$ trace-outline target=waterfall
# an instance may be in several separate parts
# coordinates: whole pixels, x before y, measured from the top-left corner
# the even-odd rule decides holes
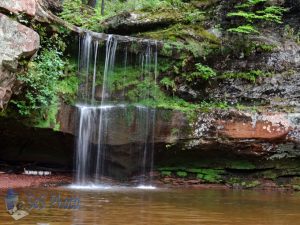
[[[105,56],[101,47],[104,44],[87,33],[80,39],[79,48],[79,71],[81,83],[79,90],[77,107],[78,117],[77,140],[75,158],[75,170],[76,172],[75,181],[77,185],[86,185],[90,183],[97,184],[101,183],[101,178],[107,174],[107,170],[106,162],[110,155],[109,142],[119,141],[112,139],[112,134],[120,132],[133,135],[135,137],[128,137],[128,141],[135,141],[141,143],[139,161],[138,163],[139,167],[140,184],[151,184],[151,180],[146,179],[147,175],[153,170],[153,165],[156,110],[139,104],[127,97],[127,93],[126,83],[130,75],[127,70],[128,66],[132,65],[131,69],[136,67],[136,62],[135,57],[129,57],[128,43],[119,43],[117,38],[110,34],[105,44]],[[149,41],[139,54],[139,66],[135,69],[140,73],[136,79],[144,81],[149,86],[148,90],[138,96],[138,101],[144,100],[153,97],[153,85],[156,85],[157,73],[157,44],[153,46]],[[135,132],[129,133],[133,126],[124,122],[118,123],[120,119],[124,120],[129,116],[134,116],[137,126]],[[122,77],[119,81],[115,77],[114,71],[117,61],[122,61]],[[119,93],[114,86],[112,81],[120,82],[123,86]],[[134,108],[134,113],[129,115],[129,107]],[[101,65],[101,59],[105,61]]]

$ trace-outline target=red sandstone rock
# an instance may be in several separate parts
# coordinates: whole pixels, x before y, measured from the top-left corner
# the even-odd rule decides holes
[[[0,189],[15,188],[33,187],[42,186],[55,186],[68,183],[71,183],[72,179],[72,176],[68,175],[55,175],[47,177],[43,176],[35,176],[16,174],[0,174]]]
[[[288,119],[287,120],[287,115],[280,113],[276,114],[259,116],[256,121],[256,119],[240,121],[233,118],[232,120],[218,120],[217,123],[220,126],[222,126],[222,128],[218,130],[218,134],[229,138],[240,139],[261,139],[265,140],[272,139],[285,139],[289,132],[293,129],[292,125]]]
[[[2,8],[14,13],[22,13],[26,14],[30,16],[35,16],[36,10],[36,0],[1,0],[0,3],[0,8]]]
[[[36,52],[39,49],[40,43],[39,35],[31,29],[11,19],[5,15],[0,13],[0,50],[1,48],[0,60],[0,109],[4,107],[8,102],[12,94],[12,91],[16,81],[15,73],[17,69],[18,65],[18,59],[26,57],[32,57]],[[4,3],[2,0],[0,4]]]

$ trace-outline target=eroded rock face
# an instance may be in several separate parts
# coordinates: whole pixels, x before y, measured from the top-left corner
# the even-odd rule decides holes
[[[8,102],[13,92],[14,87],[16,83],[16,73],[18,69],[18,60],[32,57],[37,51],[39,49],[40,43],[39,35],[34,31],[27,27],[19,23],[0,13],[0,47],[1,51],[0,58],[0,108],[3,108]]]
[[[156,114],[155,127],[154,125],[155,134],[152,140],[157,144],[178,146],[178,149],[198,149],[215,150],[222,146],[233,153],[252,155],[258,155],[269,157],[281,151],[283,146],[295,146],[286,148],[292,153],[300,142],[300,113],[267,112],[263,113],[245,112],[234,110],[216,110],[212,112],[200,113],[197,116],[197,120],[193,122],[189,122],[183,113],[165,110],[158,110]],[[138,120],[139,115],[137,111],[133,111],[129,114],[123,115],[124,114],[117,108],[110,112],[114,119],[110,121],[107,132],[108,136],[104,144],[120,150],[123,146],[127,146],[131,144],[142,143],[145,141],[144,134],[139,129],[140,123]],[[67,110],[61,110],[58,116],[61,126],[61,131],[77,135],[76,130],[78,127],[78,111],[74,108],[62,107]],[[93,143],[97,140],[89,140]]]
[[[229,79],[219,80],[207,87],[206,91],[208,98],[221,100],[233,103],[241,103],[247,105],[255,104],[273,107],[272,109],[274,112],[275,108],[299,108],[300,98],[299,99],[300,76],[300,72],[296,72],[291,74],[277,74],[270,77],[262,77],[258,79],[255,83],[242,79]]]
[[[280,154],[284,151],[289,156],[294,157],[299,154],[298,148],[300,137],[299,129],[300,113],[264,113],[244,112],[232,110],[233,111],[216,111],[211,114],[204,113],[198,117],[198,121],[194,124],[193,133],[190,140],[185,143],[186,148],[193,149],[206,149],[216,150],[220,148],[220,146],[230,152],[245,155],[253,155],[270,158]]]

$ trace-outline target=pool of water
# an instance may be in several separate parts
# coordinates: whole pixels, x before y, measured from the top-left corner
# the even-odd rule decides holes
[[[300,193],[288,193],[253,191],[221,190],[177,189],[146,189],[118,187],[114,188],[100,187],[91,189],[67,188],[51,189],[47,188],[31,189],[16,189],[20,199],[25,202],[26,207],[32,207],[28,216],[18,221],[14,221],[5,210],[4,198],[5,192],[1,190],[0,211],[0,224],[20,224],[25,225],[41,223],[41,224],[60,225],[68,224],[81,225],[93,224],[116,225],[133,225],[137,224],[144,225],[188,225],[192,224],[213,225],[235,225],[239,224],[256,225],[290,225],[300,224]],[[80,199],[80,209],[72,208],[70,204],[70,199]]]

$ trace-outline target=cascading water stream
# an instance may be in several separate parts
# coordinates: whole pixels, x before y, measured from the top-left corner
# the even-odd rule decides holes
[[[124,54],[122,80],[123,88],[118,98],[117,92],[113,88],[111,83],[114,78],[114,69],[116,62],[116,57],[121,54],[118,50],[118,41],[114,36],[110,35],[106,42],[105,55],[105,59],[103,67],[103,74],[99,73],[101,66],[98,62],[101,58],[101,43],[97,40],[93,40],[92,36],[86,33],[85,37],[81,38],[79,46],[79,63],[80,67],[79,72],[81,76],[82,84],[79,90],[79,100],[77,105],[79,118],[78,129],[78,135],[76,148],[76,162],[75,166],[76,174],[75,181],[77,185],[99,184],[102,178],[107,172],[106,161],[109,156],[110,152],[108,145],[108,139],[113,142],[110,134],[118,132],[118,130],[113,130],[113,125],[117,119],[114,114],[117,110],[123,120],[129,116],[127,113],[128,107],[132,107],[133,102],[128,101],[127,96],[127,90],[125,86],[128,74],[127,67],[129,65],[128,50],[127,46],[122,50]],[[139,183],[142,185],[151,185],[151,180],[146,180],[146,175],[153,170],[153,163],[156,110],[151,108],[135,104],[134,116],[137,125],[135,133],[135,137],[129,137],[130,140],[137,140],[141,143],[139,164],[141,169],[139,174],[141,178]],[[156,85],[157,71],[157,44],[153,50],[149,41],[146,47],[140,54],[140,65],[137,69],[140,73],[140,79],[148,83],[149,89],[139,96],[139,101],[147,99],[151,97],[151,88]],[[122,129],[129,131],[133,126],[124,123]],[[99,85],[101,82],[101,90],[99,91]],[[124,101],[128,102],[124,105]]]

